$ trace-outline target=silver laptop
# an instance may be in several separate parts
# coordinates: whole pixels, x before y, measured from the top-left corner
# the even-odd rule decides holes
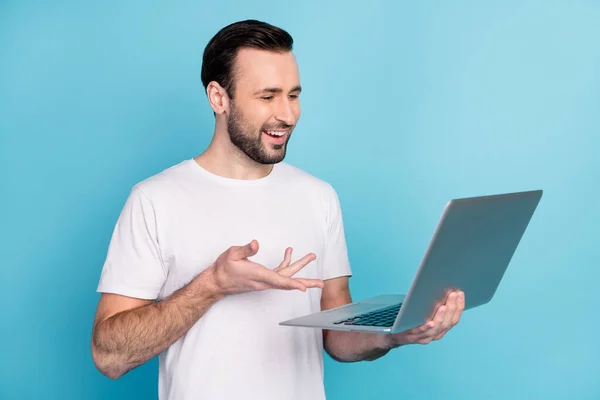
[[[438,304],[449,290],[459,289],[465,292],[465,310],[485,304],[492,299],[542,196],[543,190],[530,191],[450,200],[446,206],[416,274],[406,295],[382,295],[336,308],[284,321],[279,325],[323,328],[324,329],[394,334],[420,325],[433,315]]]

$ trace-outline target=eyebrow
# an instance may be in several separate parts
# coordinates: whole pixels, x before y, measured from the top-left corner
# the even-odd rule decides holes
[[[283,92],[283,89],[274,87],[268,87],[270,88],[265,88],[258,91],[253,94],[256,95],[265,93],[278,94]],[[302,89],[300,85],[298,85],[291,89],[290,92],[297,92],[301,93]]]

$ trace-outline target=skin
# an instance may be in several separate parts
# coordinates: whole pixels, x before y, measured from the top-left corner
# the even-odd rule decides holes
[[[293,278],[294,274],[316,259],[312,252],[292,263],[292,248],[287,248],[280,266],[272,270],[247,259],[259,251],[259,243],[253,241],[243,246],[233,246],[223,252],[215,262],[171,296],[161,301],[139,299],[113,294],[101,294],[94,321],[91,346],[93,360],[98,369],[108,377],[115,379],[161,353],[187,332],[213,304],[226,296],[249,291],[271,289],[305,291],[310,288],[322,288],[321,308],[325,310],[352,302],[347,276],[326,280]],[[241,49],[236,59],[236,68],[234,98],[229,97],[226,90],[216,82],[211,82],[206,90],[210,105],[215,114],[215,128],[212,141],[206,150],[194,159],[200,166],[217,175],[235,179],[259,179],[269,174],[274,164],[284,159],[288,142],[300,116],[300,81],[297,63],[292,52],[278,53],[252,49]],[[346,362],[377,359],[394,348],[409,344],[424,344],[440,339],[459,322],[464,306],[464,293],[452,291],[441,303],[432,318],[419,327],[393,335],[385,335],[324,330],[324,345],[327,352],[335,359]],[[277,144],[269,137],[261,132],[266,129],[286,131],[285,143]]]

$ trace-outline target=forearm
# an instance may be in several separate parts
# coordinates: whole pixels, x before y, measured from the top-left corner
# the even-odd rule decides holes
[[[212,272],[209,268],[190,283],[165,300],[138,308],[116,314],[96,325],[93,337],[93,344],[94,360],[99,367],[107,376],[115,378],[144,363],[159,354],[166,349],[190,329],[212,305],[222,297],[212,282]]]
[[[391,342],[389,335],[369,333],[339,331],[333,330],[328,330],[324,332],[324,342],[325,348],[329,355],[334,359],[341,362],[372,361],[377,359],[388,353],[394,346]]]

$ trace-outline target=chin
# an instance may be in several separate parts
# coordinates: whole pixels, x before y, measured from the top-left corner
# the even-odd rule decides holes
[[[286,155],[284,150],[284,152],[283,153],[273,154],[269,154],[269,156],[268,157],[264,157],[258,160],[257,161],[262,164],[268,165],[269,164],[276,164],[282,162],[285,158]]]

